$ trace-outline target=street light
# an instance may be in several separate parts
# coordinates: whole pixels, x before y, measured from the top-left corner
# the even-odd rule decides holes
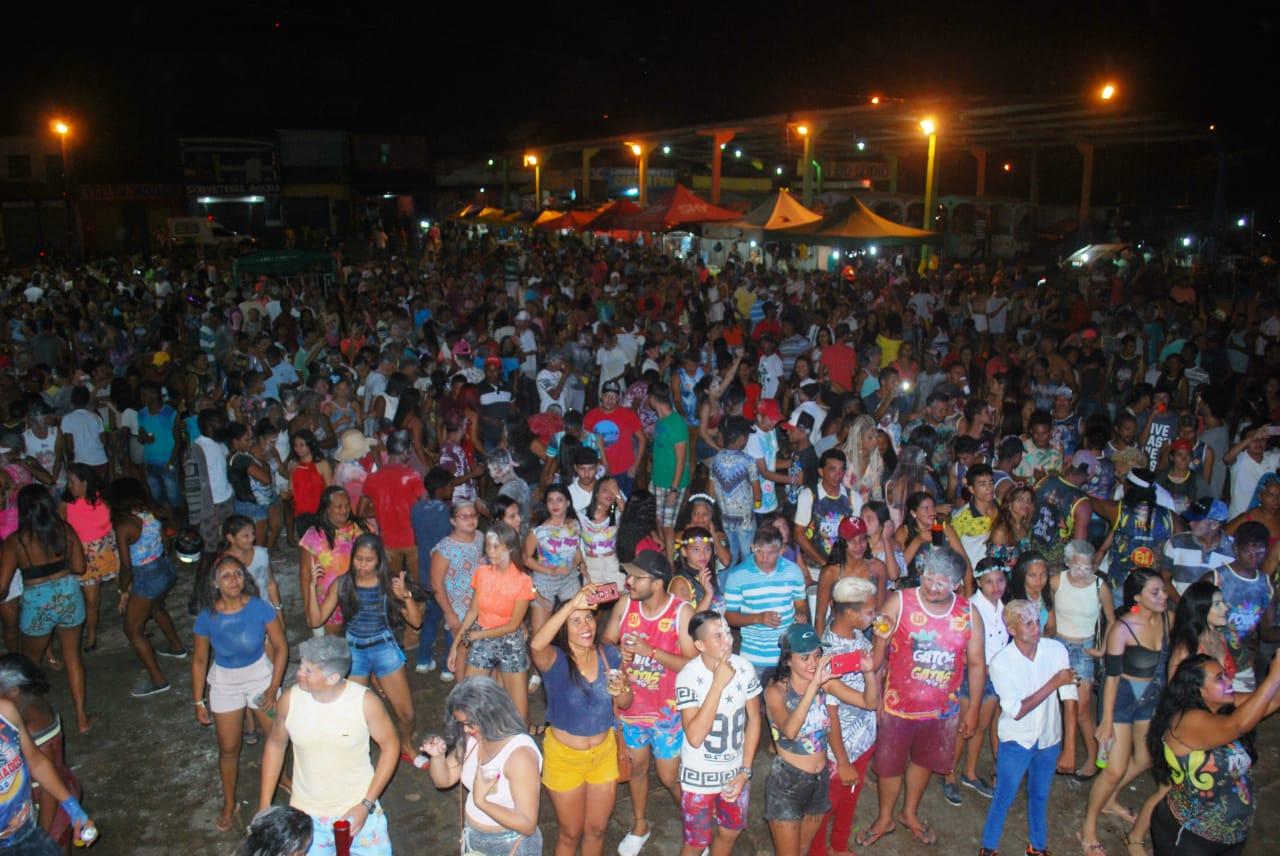
[[[811,167],[813,163],[813,137],[810,132],[810,126],[806,123],[800,123],[795,126],[796,133],[803,139],[802,163],[803,167],[802,180],[802,205],[809,206],[813,205],[813,173]]]
[[[865,141],[860,140],[856,142],[856,147],[859,152],[865,151],[866,147]]]
[[[670,155],[671,151],[671,145],[662,145],[662,151],[663,155]]]
[[[73,245],[73,231],[74,215],[68,179],[68,138],[72,129],[69,123],[64,119],[56,118],[50,122],[51,131],[59,137],[61,158],[61,181],[65,212],[66,228],[66,250],[69,257],[75,259],[75,251]]]
[[[539,159],[536,154],[528,153],[524,155],[523,162],[525,167],[533,167],[534,171],[535,185],[535,210],[539,210],[541,206],[540,169]]]
[[[920,128],[928,137],[928,146],[923,218],[922,228],[930,230],[933,218],[933,200],[936,150],[937,138],[937,124],[933,117],[926,117],[920,121]],[[922,248],[921,259],[922,274],[926,267],[929,256],[929,249],[927,245]]]
[[[1013,168],[1012,164],[1009,162],[1005,162],[1002,166],[1003,171],[1007,173],[1011,172]]]
[[[1113,83],[1107,82],[1101,89],[1099,93],[1101,100],[1107,101],[1112,100],[1116,93],[1116,87]]]
[[[644,143],[637,141],[624,141],[624,145],[628,147],[637,160],[638,195],[638,204],[642,207],[647,207],[647,192],[648,188],[647,175],[647,153],[649,149]]]

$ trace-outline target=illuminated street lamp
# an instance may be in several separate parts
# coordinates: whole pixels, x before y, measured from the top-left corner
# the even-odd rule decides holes
[[[1104,84],[1099,93],[1101,100],[1106,101],[1112,100],[1116,93],[1116,86],[1112,83],[1109,82]]]
[[[924,208],[922,229],[931,230],[933,218],[933,202],[937,131],[936,121],[931,117],[926,117],[919,122],[922,132],[928,136],[928,146],[926,176],[926,184],[924,194]],[[929,246],[923,245],[921,256],[921,267],[925,267],[929,254]]]
[[[534,171],[535,185],[535,210],[539,210],[541,206],[540,169],[540,165],[539,160],[536,154],[528,153],[524,155],[523,162],[525,167],[533,167]]]
[[[624,145],[628,147],[637,160],[637,176],[638,204],[642,207],[646,207],[648,202],[647,157],[650,147],[640,141],[624,141]]]
[[[813,172],[812,168],[814,160],[813,155],[813,137],[810,126],[806,123],[800,123],[795,126],[796,133],[802,138],[803,144],[802,163],[803,167],[802,180],[802,205],[809,206],[813,205]]]
[[[66,226],[66,249],[69,256],[75,259],[76,255],[74,244],[74,231],[73,224],[75,220],[68,179],[68,138],[72,130],[71,125],[65,119],[56,118],[50,122],[50,130],[58,136],[60,142],[61,162],[61,183],[64,202]]]

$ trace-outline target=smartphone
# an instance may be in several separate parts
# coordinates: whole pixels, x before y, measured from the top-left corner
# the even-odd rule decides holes
[[[830,669],[833,676],[840,676],[862,670],[862,652],[858,651],[853,651],[833,656],[830,662]]]
[[[617,583],[608,583],[597,586],[588,597],[587,602],[591,605],[595,605],[616,600],[619,598],[619,589]]]

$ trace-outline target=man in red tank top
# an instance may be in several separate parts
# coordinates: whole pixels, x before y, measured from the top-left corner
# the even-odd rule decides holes
[[[678,780],[683,733],[682,718],[675,705],[675,683],[679,672],[697,653],[687,629],[693,611],[689,604],[665,591],[672,576],[672,567],[664,554],[654,551],[641,551],[632,563],[623,564],[628,592],[617,603],[602,641],[616,645],[621,641],[625,671],[633,693],[633,703],[619,718],[632,762],[632,772],[629,784],[635,820],[631,831],[618,846],[620,856],[637,856],[651,834],[646,816],[648,793],[648,770],[650,755],[654,757],[660,782],[672,793],[679,811],[682,795]]]
[[[885,601],[884,615],[875,622],[875,663],[886,666],[884,700],[879,720],[874,768],[878,777],[879,817],[857,837],[858,847],[867,847],[902,823],[921,844],[933,844],[937,837],[917,813],[931,774],[946,775],[952,771],[957,736],[967,739],[977,728],[979,705],[971,705],[962,721],[959,715],[958,691],[967,665],[972,686],[985,685],[984,634],[981,617],[955,589],[965,580],[965,558],[947,547],[934,547],[925,557],[919,588],[898,590]],[[906,795],[901,814],[893,817],[905,775]]]

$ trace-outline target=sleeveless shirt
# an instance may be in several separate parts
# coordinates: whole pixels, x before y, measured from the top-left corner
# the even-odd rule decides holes
[[[935,614],[927,610],[918,589],[902,591],[900,614],[889,643],[884,705],[885,713],[907,719],[931,719],[946,718],[958,712],[958,688],[963,677],[967,646],[972,630],[968,599],[956,594],[946,612]]]

